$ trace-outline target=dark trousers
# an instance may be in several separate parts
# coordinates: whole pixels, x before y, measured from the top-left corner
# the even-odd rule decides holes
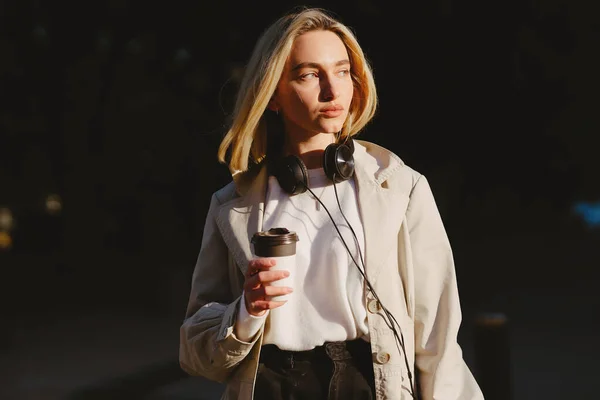
[[[361,339],[352,341],[327,343],[312,350],[299,352],[283,351],[273,345],[266,345],[262,347],[254,394],[256,400],[375,400],[374,377],[370,344]]]

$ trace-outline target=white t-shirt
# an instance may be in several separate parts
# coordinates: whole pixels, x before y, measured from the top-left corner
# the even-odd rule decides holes
[[[242,300],[235,330],[240,340],[251,340],[268,317],[269,321],[265,330],[263,344],[276,344],[280,349],[297,351],[308,350],[327,342],[353,340],[361,337],[368,340],[368,331],[366,309],[364,302],[364,280],[324,208],[309,191],[291,197],[281,189],[275,177],[269,178],[262,231],[281,226],[298,234],[295,271],[291,274],[293,290],[286,304],[259,317],[249,315]],[[362,269],[357,243],[364,255],[364,234],[358,208],[355,183],[352,179],[335,184],[341,207],[357,238],[355,239],[338,206],[333,183],[326,177],[323,168],[309,170],[309,187],[323,203],[333,218],[353,257]]]

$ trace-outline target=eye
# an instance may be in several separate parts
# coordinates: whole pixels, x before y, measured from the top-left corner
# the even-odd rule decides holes
[[[299,79],[306,80],[318,77],[316,76],[318,75],[314,72],[311,72],[303,74],[299,77],[301,78]]]
[[[339,71],[338,74],[339,76],[343,76],[342,77],[350,74],[350,70],[346,69]]]

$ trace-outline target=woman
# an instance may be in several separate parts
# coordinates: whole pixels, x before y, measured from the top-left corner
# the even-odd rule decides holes
[[[352,139],[373,118],[378,101],[371,69],[352,31],[321,9],[306,9],[281,17],[261,36],[248,63],[235,106],[231,126],[220,146],[219,159],[231,169],[234,181],[212,195],[180,342],[180,364],[187,373],[226,383],[223,399],[480,399],[484,397],[462,357],[457,337],[461,316],[451,249],[426,178],[404,164],[394,153],[372,143]],[[255,233],[282,226],[298,234],[295,271],[270,270],[277,261],[253,256],[251,240]],[[294,278],[290,287],[273,285],[292,273]],[[273,301],[273,296],[288,295],[289,301]]]

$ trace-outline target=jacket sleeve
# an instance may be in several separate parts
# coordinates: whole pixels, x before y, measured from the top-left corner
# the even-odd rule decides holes
[[[457,341],[458,333],[462,318],[453,257],[451,247],[431,189],[425,177],[421,175],[413,188],[407,212],[407,218],[414,268],[415,330],[415,360],[422,400],[444,399],[468,400],[483,399],[483,394],[463,358],[462,351]]]
[[[251,342],[245,342],[238,339],[233,332],[238,311],[239,297],[234,299],[232,294],[228,269],[228,249],[217,227],[216,220],[219,203],[216,195],[213,195],[205,223],[201,247],[192,278],[191,291],[185,319],[180,329],[179,361],[182,369],[190,375],[198,375],[214,381],[224,382],[234,369],[247,355],[260,335]]]

